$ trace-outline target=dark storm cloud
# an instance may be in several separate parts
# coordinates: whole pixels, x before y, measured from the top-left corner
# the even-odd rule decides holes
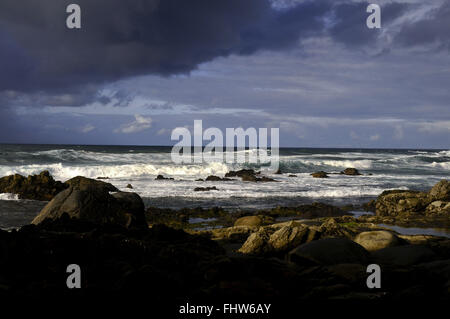
[[[34,1],[1,0],[0,8],[0,91],[11,90],[26,92],[41,91],[56,91],[89,83],[99,83],[113,81],[121,78],[143,74],[169,75],[188,72],[196,68],[200,63],[231,54],[250,54],[262,49],[280,49],[293,45],[303,35],[322,30],[324,24],[317,18],[324,15],[331,5],[326,1],[302,3],[290,10],[275,10],[268,0],[191,0],[187,1],[167,0],[128,0],[76,0],[82,9],[82,30],[70,30],[65,27],[66,7],[70,2],[49,0]]]
[[[450,50],[450,1],[445,1],[440,7],[432,11],[424,18],[418,21],[406,23],[395,39],[402,45],[413,46],[437,43],[438,47]]]

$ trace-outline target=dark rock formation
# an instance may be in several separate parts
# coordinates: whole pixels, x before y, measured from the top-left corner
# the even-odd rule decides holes
[[[78,176],[71,179],[70,179],[64,183],[76,190],[80,190],[85,191],[94,189],[96,190],[100,190],[106,192],[118,192],[119,190],[114,186],[112,184],[101,181],[88,178],[82,176]]]
[[[223,178],[213,175],[211,175],[206,178],[206,181],[232,181],[232,179],[227,178]]]
[[[129,183],[126,187],[126,188],[133,189],[133,186],[130,184]]]
[[[156,175],[158,176],[154,179],[157,180],[174,180],[174,178],[167,178],[162,175]]]
[[[140,196],[134,193],[124,192],[120,192],[113,195],[109,194],[109,186],[92,184],[85,180],[78,180],[71,187],[61,192],[52,199],[42,210],[32,223],[39,224],[47,219],[54,220],[61,218],[65,214],[72,218],[99,224],[116,224],[125,227],[147,227],[144,212],[144,205]]]
[[[346,168],[345,170],[340,173],[346,175],[355,176],[362,175],[357,169],[353,168]]]
[[[202,192],[206,191],[217,190],[215,191],[219,190],[214,186],[212,187],[197,187],[193,190],[197,192],[200,191],[204,191]]]
[[[404,215],[405,217],[418,216],[429,216],[440,215],[450,217],[450,205],[449,201],[450,187],[450,183],[446,180],[442,180],[433,187],[429,192],[407,191],[402,190],[386,191],[381,194],[377,199],[376,204],[376,214],[379,216],[395,216]]]
[[[315,178],[326,178],[330,177],[327,175],[329,174],[323,171],[318,171],[320,172],[315,172],[311,174],[310,175]]]
[[[48,171],[44,171],[37,175],[31,175],[27,177],[18,174],[7,176],[0,178],[0,193],[11,193],[18,194],[20,199],[27,199],[34,200],[49,201],[57,194],[69,186],[57,181],[55,181]]]
[[[245,175],[256,175],[256,172],[252,169],[240,169],[242,170],[235,171],[231,171],[225,174],[225,177],[242,177]]]

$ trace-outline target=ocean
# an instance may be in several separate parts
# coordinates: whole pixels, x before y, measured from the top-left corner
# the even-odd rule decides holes
[[[107,181],[124,191],[138,192],[147,206],[172,208],[220,206],[230,210],[267,208],[279,206],[293,206],[317,201],[338,205],[359,205],[377,197],[382,191],[392,189],[402,189],[427,190],[440,180],[450,178],[450,150],[339,149],[287,148],[280,148],[280,168],[283,174],[279,175],[267,173],[268,166],[260,166],[253,164],[229,164],[221,162],[177,165],[172,162],[170,154],[172,147],[144,146],[94,146],[50,145],[0,145],[0,177],[17,173],[24,175],[36,174],[48,169],[55,179],[63,181],[79,175],[91,178],[108,177]],[[0,194],[0,228],[29,222],[39,211],[45,203],[30,201],[18,200],[16,195]],[[250,168],[261,170],[263,174],[276,179],[278,183],[255,183],[238,180],[229,182],[203,182],[195,180],[212,175],[222,176],[229,171],[242,168]],[[355,167],[364,175],[358,176],[349,176],[334,174],[325,179],[311,178],[310,173],[322,170],[331,173],[338,173],[348,167]],[[195,192],[195,187],[216,186],[219,191]],[[158,173],[175,180],[154,180]],[[133,186],[132,190],[125,187],[129,184]]]

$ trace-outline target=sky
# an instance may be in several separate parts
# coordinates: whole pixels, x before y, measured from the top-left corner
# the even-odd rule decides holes
[[[202,120],[204,129],[211,127],[225,128],[280,128],[280,146],[291,147],[418,148],[450,149],[450,0],[419,1],[299,0],[80,0],[64,1],[2,0],[0,4],[0,143],[155,145],[172,145],[171,132],[176,127],[193,128],[194,120]],[[66,5],[76,2],[81,8],[81,29],[67,29]],[[381,10],[381,29],[369,29],[366,25],[368,3],[380,4]]]

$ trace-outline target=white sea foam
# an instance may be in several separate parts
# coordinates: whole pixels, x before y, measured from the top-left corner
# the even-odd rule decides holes
[[[450,162],[434,162],[428,165],[430,166],[440,168],[442,168],[446,170],[450,170]]]
[[[0,200],[19,200],[19,196],[18,194],[4,193],[0,193]]]
[[[231,169],[226,164],[217,162],[203,165],[180,165],[136,164],[114,165],[99,165],[79,166],[65,165],[61,163],[46,165],[27,165],[12,167],[0,167],[0,176],[12,175],[17,173],[25,176],[39,173],[44,170],[48,170],[56,179],[65,180],[77,176],[84,176],[90,178],[96,178],[100,176],[106,176],[110,178],[130,178],[152,176],[162,174],[172,176],[206,176],[214,174],[223,175]]]

